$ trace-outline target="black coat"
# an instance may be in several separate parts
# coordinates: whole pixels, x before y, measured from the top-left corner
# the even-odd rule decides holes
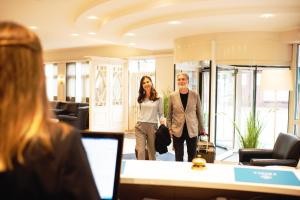
[[[156,132],[155,147],[156,151],[160,153],[158,154],[162,154],[168,152],[167,146],[170,145],[171,141],[171,139],[168,128],[164,125],[160,125],[160,126]]]
[[[96,200],[100,199],[90,167],[85,150],[83,146],[79,132],[65,125],[58,123],[50,125],[49,129],[50,138],[53,148],[51,152],[49,152],[37,141],[29,145],[24,151],[25,163],[21,164],[15,163],[13,170],[2,172],[0,172],[0,189],[1,199],[17,200],[21,199],[40,200],[56,200],[61,199],[84,200]]]

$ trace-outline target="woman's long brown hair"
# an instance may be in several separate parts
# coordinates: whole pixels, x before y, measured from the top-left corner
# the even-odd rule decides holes
[[[0,171],[5,171],[13,168],[13,161],[15,158],[17,162],[24,163],[24,150],[28,143],[36,139],[40,139],[45,146],[51,149],[51,146],[48,131],[49,116],[47,95],[46,94],[45,76],[42,55],[42,48],[38,37],[32,32],[26,28],[18,24],[11,22],[0,22],[0,111]]]
[[[152,82],[152,81],[150,77],[148,76],[143,76],[140,81],[139,93],[138,100],[137,98],[138,103],[142,103],[144,100],[146,96],[146,93],[143,87],[143,82],[146,78],[150,80],[151,84]],[[150,93],[150,97],[149,98],[150,100],[155,101],[159,99],[158,96],[157,92],[153,86],[154,85],[152,85]]]

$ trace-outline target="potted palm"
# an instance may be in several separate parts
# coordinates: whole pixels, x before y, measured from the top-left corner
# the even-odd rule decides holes
[[[254,115],[253,112],[250,112],[247,118],[247,121],[245,133],[243,134],[237,124],[234,121],[234,126],[236,130],[239,137],[240,143],[242,148],[257,148],[259,144],[259,138],[261,134],[264,127],[263,122],[260,120],[258,115]]]

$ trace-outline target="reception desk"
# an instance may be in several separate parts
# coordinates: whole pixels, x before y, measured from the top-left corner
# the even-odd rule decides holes
[[[289,168],[274,168],[252,167],[223,164],[207,164],[205,168],[192,170],[192,163],[186,162],[150,161],[124,160],[122,163],[120,187],[119,190],[119,196],[121,200],[126,199],[141,199],[145,198],[162,199],[215,199],[219,197],[224,197],[230,199],[300,199],[300,170]],[[262,179],[255,179],[255,175]]]

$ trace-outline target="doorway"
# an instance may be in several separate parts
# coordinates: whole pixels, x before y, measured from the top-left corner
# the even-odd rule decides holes
[[[90,129],[94,131],[123,131],[124,129],[124,91],[123,92],[124,84],[124,61],[120,59],[104,58],[97,57],[91,60],[90,78],[91,86],[90,116]]]
[[[246,127],[245,123],[250,112],[254,112],[253,111],[255,100],[255,91],[253,86],[256,81],[255,74],[255,69],[247,68],[241,68],[234,66],[217,66],[217,83],[216,118],[216,135],[215,140],[216,146],[221,148],[225,150],[225,152],[233,152],[237,148],[239,143],[238,138],[236,134],[235,125],[240,128],[242,134]]]

